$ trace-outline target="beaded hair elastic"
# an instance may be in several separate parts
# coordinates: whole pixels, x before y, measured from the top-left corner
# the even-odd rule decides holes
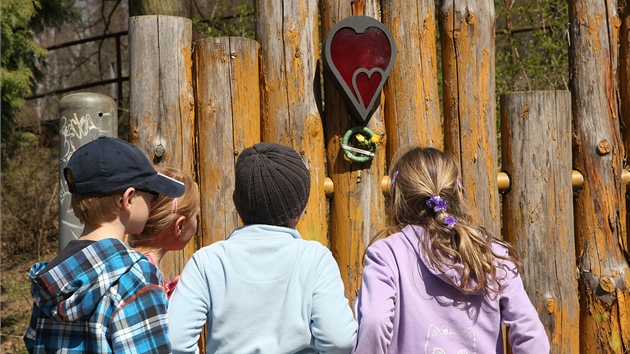
[[[432,194],[426,203],[428,207],[432,208],[436,213],[445,212],[448,204],[448,202],[444,199],[438,195],[436,195]]]
[[[447,201],[438,195],[432,194],[426,203],[428,207],[433,209],[435,213],[445,213],[448,205]],[[447,214],[443,217],[443,222],[447,228],[452,229],[457,221],[457,218]]]
[[[443,221],[446,227],[450,229],[452,229],[457,222],[457,218],[454,217],[450,215],[446,215],[443,219]]]

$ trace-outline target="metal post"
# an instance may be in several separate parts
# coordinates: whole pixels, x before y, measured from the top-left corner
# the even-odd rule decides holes
[[[63,97],[59,103],[60,133],[59,190],[59,250],[63,249],[70,241],[78,238],[81,234],[83,227],[72,211],[70,204],[71,200],[66,181],[63,175],[63,171],[71,155],[82,145],[95,139],[101,135],[118,137],[118,128],[117,105],[113,99],[105,95],[94,93],[75,93]]]

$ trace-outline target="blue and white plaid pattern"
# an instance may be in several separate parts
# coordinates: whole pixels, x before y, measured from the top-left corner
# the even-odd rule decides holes
[[[142,255],[117,239],[107,239],[92,244],[44,274],[38,274],[45,268],[46,263],[34,264],[29,274],[32,280],[31,291],[35,300],[30,324],[24,339],[27,349],[32,353],[170,353],[166,310],[167,302],[161,272]]]

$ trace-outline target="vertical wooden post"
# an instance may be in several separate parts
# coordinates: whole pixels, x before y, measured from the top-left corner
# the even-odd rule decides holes
[[[194,129],[195,123],[193,107],[194,102],[192,87],[192,21],[186,18],[170,16],[139,16],[129,18],[130,75],[130,141],[136,145],[157,165],[172,166],[183,170],[195,179]],[[167,253],[160,265],[166,279],[177,276],[194,250],[192,241],[184,251]]]
[[[325,101],[324,128],[326,139],[326,154],[328,165],[328,174],[333,183],[334,189],[330,205],[330,240],[332,253],[338,263],[345,286],[346,296],[352,304],[361,285],[362,261],[365,249],[371,238],[376,232],[385,226],[384,199],[380,183],[382,177],[385,173],[385,141],[379,146],[373,159],[367,163],[357,164],[350,161],[345,155],[341,147],[343,136],[348,129],[355,125],[346,108],[343,100],[331,80],[324,76],[324,91]],[[361,14],[354,13],[350,3],[335,0],[322,2],[322,32],[325,36],[336,23],[351,15],[362,15],[377,17],[377,1],[368,1],[364,8],[358,9]],[[378,108],[369,120],[368,126],[375,134],[386,135],[382,108]]]
[[[118,121],[117,104],[112,98],[98,93],[75,93],[64,96],[59,102],[59,122],[60,128],[59,153],[59,250],[62,250],[70,241],[78,238],[82,234],[83,226],[74,214],[70,205],[71,196],[62,171],[67,165],[69,158],[78,148],[102,135],[113,137],[118,137]]]
[[[443,135],[440,116],[437,71],[437,56],[435,2],[431,0],[419,1],[383,1],[383,22],[393,35],[397,48],[396,62],[384,90],[387,101],[385,107],[386,123],[388,135],[388,162],[399,148],[408,145],[422,145],[443,148]]]
[[[318,26],[319,14],[317,0],[290,1],[276,0],[256,0],[256,34],[261,46],[261,62],[262,140],[280,143],[294,147],[304,158],[311,171],[311,184],[310,197],[304,214],[297,227],[303,238],[320,241],[323,245],[328,245],[327,204],[324,189],[325,176],[324,139],[322,122],[315,97],[319,95],[319,87],[314,84],[319,78],[317,67],[319,60],[321,43]]]
[[[623,121],[622,130],[627,161],[630,150],[630,0],[620,0],[620,7],[622,10],[620,17],[621,22],[619,38],[619,66],[620,98],[622,121]]]
[[[235,163],[239,152],[260,141],[260,98],[258,74],[258,54],[259,46],[257,42],[246,38],[222,37],[204,39],[196,42],[195,53],[196,85],[196,103],[199,184],[203,195],[201,209],[200,235],[197,246],[202,247],[226,238],[233,229],[239,226],[239,218],[234,206],[232,198],[234,187]]]
[[[494,16],[494,3],[490,0],[441,0],[440,27],[442,50],[444,125],[445,135],[445,149],[454,154],[459,161],[462,171],[465,195],[468,201],[473,205],[481,223],[496,236],[500,236],[499,219],[499,197],[497,185],[497,144],[495,103]]]
[[[257,42],[246,38],[223,37],[198,40],[195,45],[195,85],[197,128],[197,166],[200,189],[203,196],[201,202],[201,221],[199,225],[197,244],[199,248],[224,239],[239,225],[240,221],[232,200],[234,188],[235,163],[239,153],[245,148],[260,142],[260,102],[258,56],[259,46]],[[205,352],[206,327],[205,326],[199,341],[200,352]]]
[[[571,99],[569,91],[540,91],[506,94],[501,96],[502,167],[511,178],[510,191],[503,196],[503,238],[517,247],[525,268],[522,278],[527,292],[547,330],[553,353],[579,353],[579,332],[575,329],[579,321],[579,311],[577,282],[575,270],[575,243],[574,239],[571,143]]]
[[[619,49],[619,66],[620,70],[619,74],[620,90],[621,118],[622,123],[621,128],[625,151],[624,158],[627,167],[630,160],[628,156],[630,152],[630,0],[620,0],[619,7],[623,11],[620,13],[621,23],[619,41],[620,44]],[[630,216],[627,212],[625,221],[626,227],[625,249],[630,249]],[[626,199],[626,209],[630,201],[630,195],[628,192],[628,185],[624,184]]]
[[[578,0],[569,2],[570,26],[570,62],[573,121],[574,130],[573,149],[574,168],[584,174],[585,182],[575,201],[575,222],[579,277],[581,316],[580,335],[581,353],[626,353],[630,351],[630,270],[627,257],[629,251],[623,239],[627,237],[624,226],[627,212],[622,178],[624,149],[620,134],[619,115],[620,110],[619,89],[617,85],[618,45],[620,22],[615,2]]]

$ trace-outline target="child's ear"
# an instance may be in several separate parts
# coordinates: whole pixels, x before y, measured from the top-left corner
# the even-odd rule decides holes
[[[134,198],[136,190],[132,187],[128,187],[124,192],[121,199],[121,209],[127,212],[131,211],[131,207],[133,200],[133,196]]]
[[[186,225],[187,218],[184,216],[180,216],[175,222],[174,232],[178,237],[182,235]]]

